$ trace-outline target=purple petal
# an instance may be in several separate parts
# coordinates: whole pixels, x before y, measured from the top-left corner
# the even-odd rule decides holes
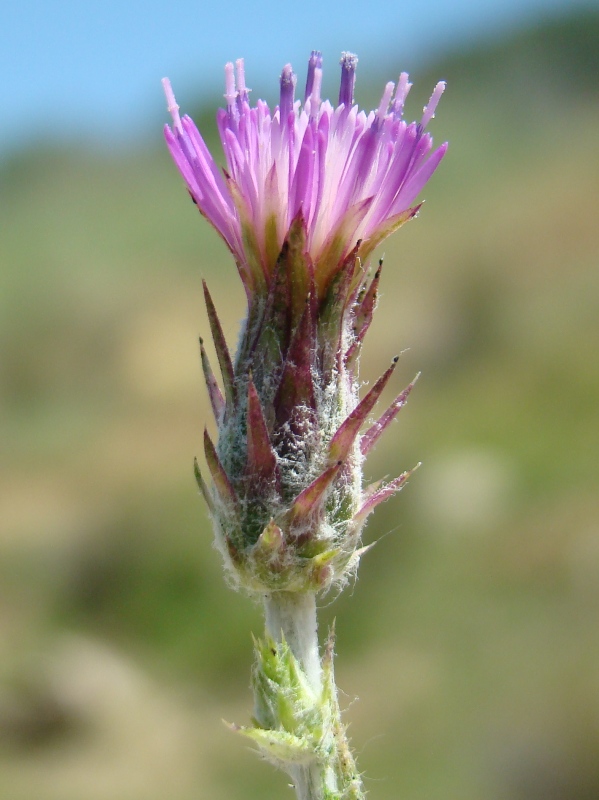
[[[380,241],[412,203],[434,171],[446,151],[441,147],[426,161],[432,141],[424,129],[433,116],[445,85],[438,83],[419,123],[407,126],[401,118],[410,85],[407,73],[401,73],[393,99],[394,84],[386,84],[378,109],[367,115],[353,104],[357,58],[352,53],[342,53],[339,107],[321,101],[322,55],[314,50],[309,58],[304,105],[294,100],[296,80],[289,63],[283,68],[280,80],[280,103],[274,116],[262,100],[250,107],[243,60],[225,65],[225,108],[217,113],[217,122],[229,174],[223,178],[201,135],[189,119],[181,116],[168,79],[164,81],[168,107],[173,119],[173,130],[165,131],[168,147],[201,213],[213,224],[235,256],[251,306],[254,295],[265,297],[279,251],[293,220],[301,209],[306,225],[307,255],[316,266],[316,283],[324,287],[358,239]]]
[[[401,207],[409,206],[420,193],[438,166],[447,151],[448,143],[444,143],[434,152],[416,174],[408,180],[395,200],[391,209],[392,214]]]

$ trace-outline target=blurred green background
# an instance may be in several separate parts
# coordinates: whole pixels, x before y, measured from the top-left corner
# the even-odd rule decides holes
[[[368,477],[379,477],[424,462],[403,493],[380,508],[367,529],[366,541],[381,540],[362,564],[357,584],[338,599],[323,599],[322,628],[337,617],[337,673],[354,747],[372,800],[596,800],[599,796],[599,418],[599,157],[599,15],[590,12],[523,30],[465,53],[450,54],[416,73],[407,116],[415,118],[438,77],[450,83],[432,128],[436,141],[450,140],[449,154],[428,188],[422,215],[385,244],[383,295],[362,363],[363,379],[372,381],[399,350],[405,350],[389,399],[420,370],[423,374],[407,407],[368,463]],[[15,151],[0,164],[0,408],[2,429],[0,515],[0,796],[15,800],[173,800],[293,797],[283,776],[263,764],[221,724],[221,718],[244,723],[250,714],[251,633],[261,631],[260,609],[226,587],[191,467],[209,411],[200,375],[196,335],[208,333],[199,278],[206,277],[233,345],[245,304],[233,264],[217,237],[197,216],[158,136],[153,144],[109,153],[71,146]],[[376,106],[383,82],[402,67],[390,61],[373,86],[359,85],[361,104]],[[215,101],[203,105],[194,116],[213,141]]]

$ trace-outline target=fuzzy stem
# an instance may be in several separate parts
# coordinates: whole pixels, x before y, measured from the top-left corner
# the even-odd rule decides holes
[[[296,793],[297,800],[322,800],[331,794],[325,794],[327,791],[326,781],[323,768],[316,764],[311,766],[295,766],[290,769],[289,773],[293,781],[293,785]]]
[[[298,660],[304,671],[312,689],[318,694],[322,689],[322,673],[318,647],[316,601],[314,593],[274,592],[265,596],[265,624],[268,635],[279,644],[283,636],[294,655]]]
[[[315,593],[274,592],[265,596],[265,624],[268,635],[279,644],[283,637],[301,666],[314,693],[318,696],[323,692],[322,671],[318,645],[316,603]],[[323,800],[337,790],[336,776],[332,767],[317,762],[310,765],[292,765],[289,769],[298,800]]]

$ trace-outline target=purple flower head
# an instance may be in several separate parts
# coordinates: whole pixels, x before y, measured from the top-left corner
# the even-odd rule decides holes
[[[432,140],[426,129],[445,86],[438,83],[419,123],[408,124],[401,118],[410,83],[403,72],[397,86],[387,82],[378,108],[367,115],[353,103],[357,57],[343,52],[338,106],[322,100],[322,56],[315,50],[310,56],[303,103],[295,98],[297,79],[289,63],[281,71],[279,104],[272,113],[264,101],[251,108],[242,59],[225,67],[225,107],[216,116],[227,166],[220,171],[190,117],[181,117],[168,80],[163,81],[174,125],[165,129],[167,144],[198,208],[222,236],[234,256],[247,293],[249,310],[234,355],[230,351],[209,289],[204,285],[207,314],[222,381],[218,382],[200,339],[202,367],[218,431],[216,444],[206,432],[204,443],[205,462],[211,479],[207,484],[196,464],[196,477],[215,524],[217,543],[233,578],[250,591],[320,591],[341,583],[358,567],[362,526],[375,507],[402,488],[410,473],[363,488],[362,462],[408,400],[412,382],[370,426],[369,419],[394,372],[398,358],[360,400],[359,364],[361,348],[376,309],[382,262],[372,276],[364,262],[374,247],[419,210],[413,203],[445,153],[446,144],[431,153]]]
[[[410,85],[407,74],[401,73],[397,87],[391,82],[386,85],[378,109],[367,114],[353,104],[357,56],[343,52],[338,106],[321,99],[322,56],[314,50],[309,59],[304,103],[294,98],[297,81],[290,64],[283,68],[280,80],[280,102],[272,112],[263,100],[251,108],[242,59],[225,65],[225,108],[218,111],[217,120],[227,168],[221,173],[191,118],[180,115],[168,78],[163,83],[173,124],[165,128],[166,142],[198,208],[222,236],[234,256],[249,299],[268,291],[278,258],[294,221],[300,221],[304,229],[306,257],[313,266],[316,287],[321,297],[337,268],[360,241],[358,256],[364,260],[378,243],[418,211],[413,203],[447,151],[446,143],[431,153],[432,139],[426,129],[446,84],[438,83],[420,122],[407,124],[401,117]]]

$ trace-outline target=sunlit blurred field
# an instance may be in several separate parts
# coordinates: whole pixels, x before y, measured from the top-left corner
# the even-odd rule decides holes
[[[429,74],[415,74],[409,117],[417,117],[436,78],[450,83],[432,128],[436,141],[450,140],[450,152],[428,189],[422,215],[384,245],[383,295],[361,366],[365,382],[374,380],[398,351],[403,353],[388,400],[421,369],[423,373],[408,405],[367,466],[372,479],[424,463],[401,495],[385,504],[367,528],[367,542],[380,540],[362,563],[359,580],[344,596],[323,598],[322,629],[337,617],[337,674],[358,759],[372,800],[595,800],[599,795],[599,299],[598,16],[590,17],[441,61]],[[244,722],[250,715],[251,632],[261,633],[260,609],[226,587],[191,467],[209,410],[199,368],[197,334],[209,332],[201,300],[201,276],[208,280],[232,346],[245,305],[231,258],[191,204],[156,132],[155,143],[111,156],[78,148],[14,154],[0,166],[0,409],[2,429],[0,507],[0,796],[15,800],[173,800],[293,797],[284,777],[263,764],[220,721]],[[378,99],[361,84],[357,98],[369,107]]]

